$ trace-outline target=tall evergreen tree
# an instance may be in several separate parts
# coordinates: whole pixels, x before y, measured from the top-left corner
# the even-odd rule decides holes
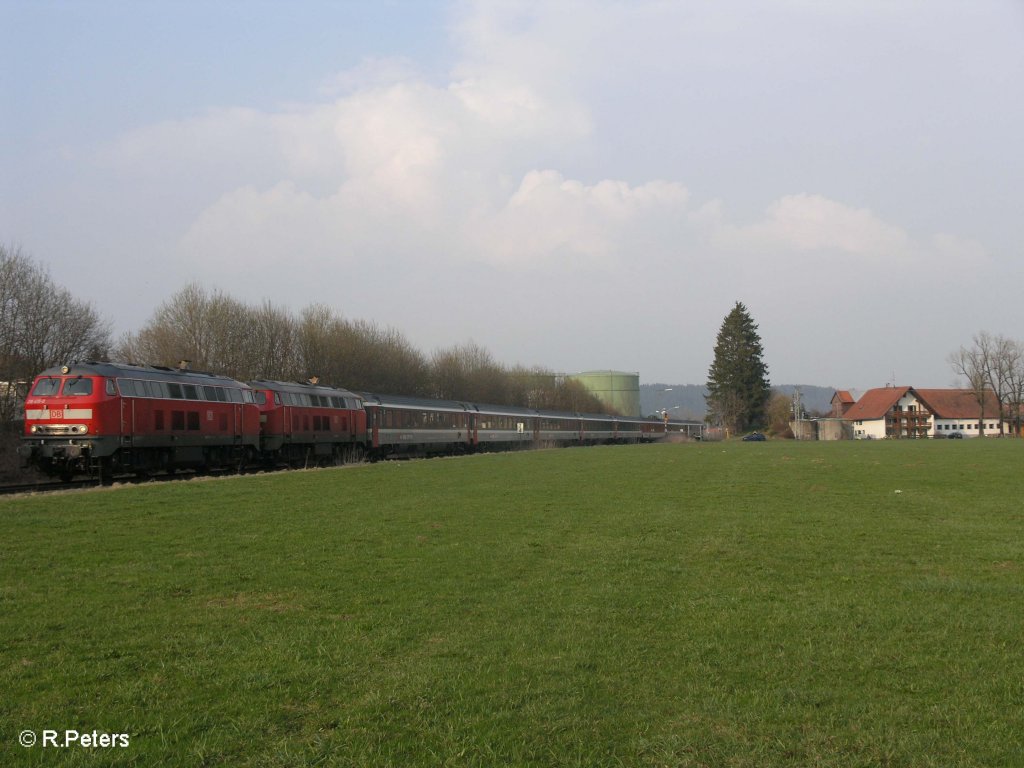
[[[710,421],[728,428],[735,434],[764,424],[766,407],[770,394],[767,368],[762,359],[763,349],[756,325],[745,306],[738,301],[734,308],[725,318],[719,331],[714,350],[714,359],[708,374],[706,399]]]

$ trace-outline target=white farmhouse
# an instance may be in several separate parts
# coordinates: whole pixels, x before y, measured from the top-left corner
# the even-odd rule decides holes
[[[855,403],[846,410],[842,418],[851,423],[854,439],[913,438],[946,437],[956,432],[968,437],[1000,434],[997,402],[994,393],[988,393],[983,414],[973,390],[963,389],[920,389],[905,386],[870,389]]]

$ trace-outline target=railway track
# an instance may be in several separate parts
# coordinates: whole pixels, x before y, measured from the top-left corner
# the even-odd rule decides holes
[[[125,475],[102,479],[90,478],[75,479],[70,481],[50,480],[41,480],[36,482],[0,484],[0,496],[34,493],[39,494],[68,490],[94,488],[115,485],[133,485],[149,483],[182,481],[203,477],[220,477],[236,475],[252,475],[270,472],[282,472],[296,469],[292,467],[280,466],[273,468],[248,468],[240,472],[234,472],[221,470],[197,471],[177,471],[172,474],[138,475]]]
[[[0,485],[0,495],[12,495],[30,493],[46,493],[64,490],[97,487],[101,484],[93,479],[66,481],[43,481],[28,483]]]

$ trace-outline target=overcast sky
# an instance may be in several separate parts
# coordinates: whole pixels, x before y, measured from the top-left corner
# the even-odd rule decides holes
[[[55,280],[100,309],[118,331],[140,328],[159,304],[192,280],[254,304],[267,300],[294,310],[318,301],[346,316],[395,327],[424,352],[473,340],[500,360],[570,372],[597,369],[639,371],[643,382],[704,383],[720,323],[738,300],[745,303],[760,328],[772,383],[862,388],[894,383],[933,387],[955,382],[946,357],[980,329],[1024,339],[1024,3],[1020,0],[694,0],[434,2],[253,2],[0,0],[0,238],[48,266]]]

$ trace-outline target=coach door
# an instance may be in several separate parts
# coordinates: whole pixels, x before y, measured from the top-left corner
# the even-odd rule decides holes
[[[380,407],[372,406],[367,406],[366,412],[371,440],[371,446],[374,448],[380,448],[380,440],[379,433],[382,410]]]

